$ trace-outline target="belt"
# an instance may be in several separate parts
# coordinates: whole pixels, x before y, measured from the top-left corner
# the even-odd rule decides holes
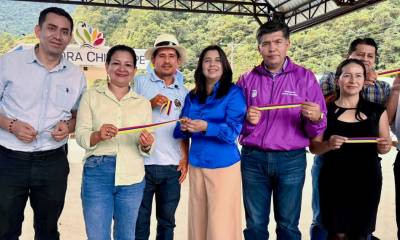
[[[66,153],[66,145],[64,145],[58,148],[49,150],[41,151],[28,152],[12,150],[0,145],[0,151],[5,153],[14,155],[16,157],[22,158],[39,157],[43,157],[51,155],[58,153],[62,153],[60,152]]]

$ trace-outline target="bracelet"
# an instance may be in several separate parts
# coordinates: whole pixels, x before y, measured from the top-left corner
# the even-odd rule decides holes
[[[8,130],[10,133],[14,133],[12,131],[12,127],[16,121],[17,121],[19,120],[15,118],[10,121]]]
[[[141,145],[141,147],[142,151],[146,152],[150,150],[151,146],[152,145],[145,146]]]

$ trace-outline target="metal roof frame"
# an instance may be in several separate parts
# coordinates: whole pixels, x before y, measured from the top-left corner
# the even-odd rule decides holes
[[[249,16],[254,17],[257,22],[261,24],[274,18],[280,18],[288,24],[292,32],[300,31],[326,21],[376,3],[384,0],[216,0],[212,1],[208,0],[13,0],[17,1],[53,3],[93,6],[127,8],[134,9],[170,11],[220,14],[232,15]]]

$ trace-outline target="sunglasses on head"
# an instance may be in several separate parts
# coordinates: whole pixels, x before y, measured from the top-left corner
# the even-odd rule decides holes
[[[154,46],[156,47],[163,46],[176,46],[177,44],[173,42],[169,41],[163,41],[158,43]]]

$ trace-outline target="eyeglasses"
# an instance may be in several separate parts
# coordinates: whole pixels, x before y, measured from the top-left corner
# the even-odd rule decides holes
[[[155,47],[164,46],[174,46],[178,45],[174,42],[170,41],[164,41],[160,42],[156,44],[155,43]]]

